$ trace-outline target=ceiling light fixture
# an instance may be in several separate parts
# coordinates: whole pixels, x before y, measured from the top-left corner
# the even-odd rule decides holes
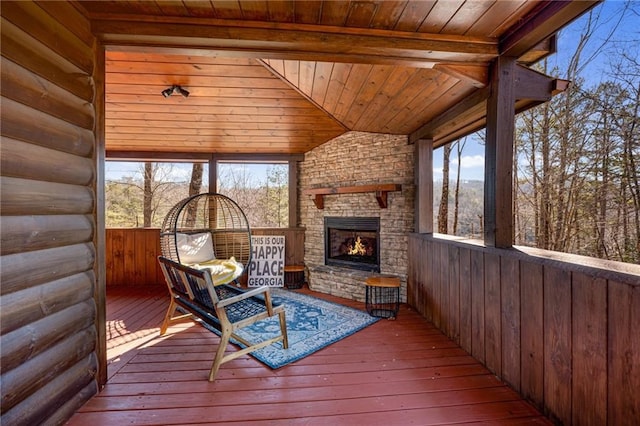
[[[172,85],[172,86],[166,89],[161,92],[164,97],[166,98],[177,92],[178,93],[184,97],[188,97],[190,93],[179,85]]]

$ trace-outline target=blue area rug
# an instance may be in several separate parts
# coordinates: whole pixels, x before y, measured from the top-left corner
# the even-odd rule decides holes
[[[251,355],[271,368],[276,369],[305,357],[366,327],[379,320],[362,311],[292,291],[278,288],[272,288],[271,292],[274,302],[284,303],[285,307],[289,349],[283,349],[281,341],[252,352]],[[250,341],[258,341],[277,336],[279,332],[279,323],[276,315],[271,319],[261,321],[239,331],[238,335]]]

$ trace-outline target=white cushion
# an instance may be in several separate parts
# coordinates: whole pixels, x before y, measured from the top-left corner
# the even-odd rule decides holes
[[[179,258],[181,263],[186,264],[191,264],[209,261],[215,259],[215,257],[211,233],[207,232],[202,233],[191,234],[177,233],[176,236],[176,241]]]

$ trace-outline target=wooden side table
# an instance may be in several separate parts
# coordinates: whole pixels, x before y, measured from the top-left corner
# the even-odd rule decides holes
[[[368,277],[365,281],[366,288],[365,303],[367,311],[371,316],[385,318],[396,319],[399,309],[399,299],[400,279],[397,277],[374,276]]]
[[[303,287],[305,280],[305,267],[301,265],[289,265],[284,267],[284,277],[285,285],[287,289],[299,289]]]

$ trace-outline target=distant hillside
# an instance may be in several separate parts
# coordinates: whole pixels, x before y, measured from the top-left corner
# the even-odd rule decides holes
[[[459,196],[458,229],[456,235],[467,237],[482,238],[483,204],[483,200],[484,182],[477,180],[460,180]],[[449,234],[453,234],[455,193],[455,180],[449,182],[449,219],[448,217]],[[436,181],[434,184],[434,220],[437,221],[437,215],[442,193],[442,181]],[[434,227],[437,229],[437,222]]]

